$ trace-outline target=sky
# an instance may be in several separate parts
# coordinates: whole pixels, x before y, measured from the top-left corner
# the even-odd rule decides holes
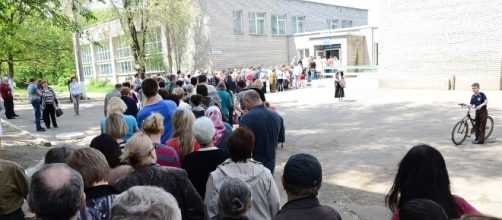
[[[364,9],[368,9],[369,16],[368,21],[369,25],[378,25],[379,18],[378,7],[378,1],[380,0],[308,0],[308,1],[324,3],[337,5],[342,6],[360,8]]]

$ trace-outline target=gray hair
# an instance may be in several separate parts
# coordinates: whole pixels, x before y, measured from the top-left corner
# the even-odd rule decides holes
[[[219,192],[219,196],[218,205],[221,217],[239,218],[246,214],[246,213],[251,207],[251,194],[249,186],[241,180],[236,178],[227,178],[223,183],[221,187]]]
[[[81,207],[84,191],[84,183],[80,174],[76,171],[65,164],[61,163],[55,163],[46,165],[41,169],[33,174],[30,185],[29,202],[38,219],[69,219],[77,214],[77,213]]]
[[[194,90],[194,86],[191,84],[187,85],[186,88],[187,93],[190,93],[188,94],[193,93]]]
[[[259,93],[254,90],[248,90],[244,95],[243,99],[246,100],[250,99],[251,100],[256,101],[261,100]]]
[[[212,142],[216,131],[215,130],[214,124],[212,120],[207,117],[201,117],[197,119],[196,119],[193,125],[193,131],[196,141],[201,144],[208,144]]]
[[[116,197],[111,210],[111,216],[110,220],[138,220],[142,219],[161,220],[181,220],[181,213],[176,200],[171,194],[158,187],[150,186],[134,186]]]

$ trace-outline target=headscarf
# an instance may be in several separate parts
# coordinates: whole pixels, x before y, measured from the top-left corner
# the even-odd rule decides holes
[[[224,135],[226,131],[226,128],[222,120],[222,115],[220,109],[216,106],[211,106],[206,110],[205,115],[207,117],[211,119],[212,120],[216,130],[214,137],[215,146],[216,145],[218,145]]]

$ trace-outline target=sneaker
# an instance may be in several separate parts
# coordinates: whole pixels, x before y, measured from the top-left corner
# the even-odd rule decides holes
[[[484,144],[484,141],[481,141],[477,140],[472,143],[474,144]]]
[[[41,128],[37,129],[37,132],[44,132],[47,130],[44,128]]]

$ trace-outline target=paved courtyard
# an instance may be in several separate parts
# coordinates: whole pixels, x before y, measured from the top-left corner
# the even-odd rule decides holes
[[[452,145],[450,138],[451,130],[456,121],[462,117],[463,112],[456,104],[460,102],[469,102],[470,91],[378,90],[374,79],[361,77],[347,79],[347,102],[340,103],[333,98],[332,80],[315,81],[311,88],[266,95],[268,99],[285,118],[287,144],[278,153],[278,161],[275,178],[280,188],[280,176],[283,167],[289,156],[301,152],[308,152],[319,158],[323,166],[324,176],[320,198],[322,202],[334,206],[345,219],[390,219],[390,212],[384,207],[384,195],[391,185],[399,161],[411,146],[421,143],[429,144],[439,149],[445,158],[447,163],[454,193],[463,197],[484,213],[502,217],[502,170],[502,122],[502,101],[502,92],[486,92],[489,100],[489,114],[495,119],[495,128],[491,137],[484,145],[472,145],[468,139],[462,146]],[[17,130],[4,124],[7,131],[2,142],[7,146],[3,158],[17,161],[26,167],[34,165],[46,153],[46,148],[29,144],[32,139],[41,138],[51,141],[55,145],[87,146],[91,139],[99,133],[98,120],[103,116],[102,100],[83,102],[80,117],[74,117],[70,104],[63,104],[64,115],[58,122],[60,128],[43,133],[34,133],[32,110],[28,104],[17,103],[17,113],[23,117],[8,122],[29,133],[21,133]],[[62,132],[83,132],[85,137],[81,139],[63,141],[55,139],[55,135]],[[287,199],[282,191],[283,204]]]

